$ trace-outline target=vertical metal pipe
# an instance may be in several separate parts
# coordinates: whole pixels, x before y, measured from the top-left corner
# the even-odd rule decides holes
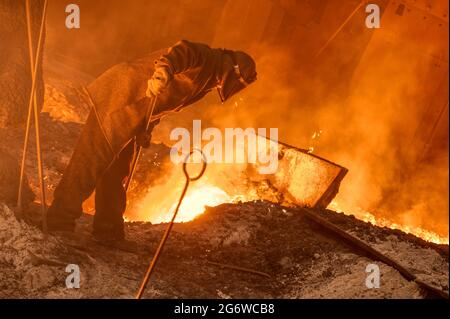
[[[365,1],[366,0],[362,0],[352,12],[346,19],[337,29],[327,41],[318,51],[315,56],[317,58],[328,46],[335,38],[346,25],[350,20],[357,12],[363,4]]]
[[[26,11],[30,64],[32,78],[32,82],[28,108],[27,128],[26,129],[24,145],[22,157],[20,177],[17,206],[21,209],[22,203],[23,181],[26,155],[28,144],[29,131],[31,122],[31,110],[34,109],[35,132],[36,138],[36,148],[37,156],[39,181],[43,228],[44,232],[47,232],[46,217],[45,187],[43,173],[42,156],[40,139],[39,113],[36,95],[36,80],[38,65],[42,48],[42,41],[47,9],[48,0],[45,0],[44,3],[36,52],[35,57],[33,53],[30,6],[29,0],[26,0]]]

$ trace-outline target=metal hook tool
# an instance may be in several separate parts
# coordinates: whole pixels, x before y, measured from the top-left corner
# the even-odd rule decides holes
[[[164,246],[168,238],[178,213],[178,211],[185,196],[188,188],[191,181],[196,181],[200,179],[206,170],[207,162],[203,152],[197,149],[193,149],[185,158],[183,165],[183,172],[186,178],[186,182],[183,190],[173,215],[160,242],[156,252],[149,266],[136,296],[136,299],[140,299],[144,292],[151,275],[155,267]],[[196,151],[200,152],[202,159],[202,167],[200,172],[192,178],[187,170],[187,163],[191,155]]]

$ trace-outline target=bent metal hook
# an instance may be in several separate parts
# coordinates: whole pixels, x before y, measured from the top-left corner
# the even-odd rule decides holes
[[[206,157],[202,151],[198,149],[193,149],[185,158],[183,164],[183,172],[186,178],[185,185],[171,220],[168,225],[162,238],[160,242],[156,252],[149,266],[143,279],[135,299],[140,299],[144,292],[151,275],[155,267],[164,246],[168,238],[178,213],[178,211],[185,196],[190,182],[199,180],[203,175],[206,169],[207,163]],[[187,164],[189,159],[195,151],[200,152],[202,159],[202,167],[199,173],[195,176],[191,177],[187,169]]]

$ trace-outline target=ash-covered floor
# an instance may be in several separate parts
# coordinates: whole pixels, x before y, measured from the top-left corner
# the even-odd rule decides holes
[[[380,262],[376,262],[353,250],[296,211],[267,202],[257,202],[226,204],[211,208],[192,222],[175,225],[144,297],[149,298],[423,298],[427,295],[415,283],[407,281],[394,269]],[[81,219],[76,232],[79,239],[51,236],[44,238],[40,230],[22,221],[18,221],[8,207],[2,205],[0,209],[0,298],[133,298],[165,228],[164,224],[153,225],[149,223],[135,222],[126,224],[128,239],[138,242],[138,251],[134,253],[100,246],[89,238],[92,216],[84,215]],[[376,227],[347,216],[329,211],[322,211],[317,213],[395,259],[428,283],[448,292],[448,247],[428,243],[399,231]],[[66,289],[67,264],[78,264],[81,272],[81,287],[77,289]],[[366,267],[370,263],[378,264],[381,273],[380,288],[367,289],[366,284]],[[218,264],[235,267],[242,267],[269,275],[260,274],[219,266]]]

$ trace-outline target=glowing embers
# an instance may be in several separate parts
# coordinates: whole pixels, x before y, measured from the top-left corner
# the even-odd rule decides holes
[[[217,206],[224,203],[232,202],[232,198],[223,190],[217,187],[209,185],[196,186],[193,183],[184,198],[175,221],[178,222],[187,222],[192,220],[205,211],[206,206]],[[177,205],[176,201],[166,214],[161,215],[154,220],[155,223],[170,222]]]
[[[396,223],[381,217],[378,217],[369,212],[357,207],[356,208],[346,207],[344,211],[335,199],[330,204],[328,208],[337,212],[342,213],[346,215],[353,215],[358,219],[376,226],[381,227],[387,227],[391,229],[397,229],[409,234],[411,234],[424,240],[438,244],[442,244],[449,245],[449,238],[438,234],[434,232],[427,230],[417,226],[406,225],[405,223]]]

